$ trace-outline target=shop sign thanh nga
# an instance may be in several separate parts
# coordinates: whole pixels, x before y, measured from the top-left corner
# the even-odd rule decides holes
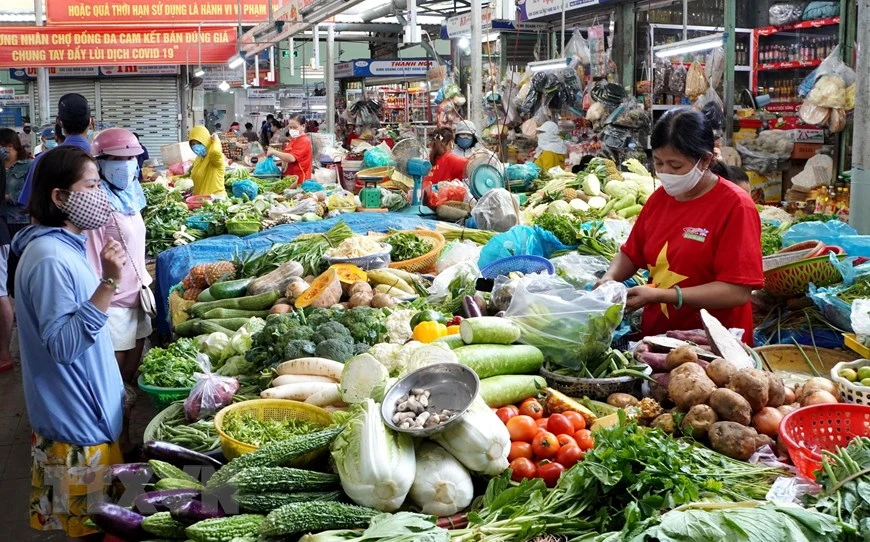
[[[391,77],[414,76],[426,76],[428,70],[434,66],[434,61],[426,59],[399,59],[379,60],[359,59],[337,64],[335,68],[335,78],[362,77]]]
[[[146,23],[151,24],[191,24],[238,23],[241,8],[241,22],[259,23],[269,18],[269,0],[178,0],[114,0],[110,2],[105,0],[46,0],[46,15],[49,25],[82,25],[95,24],[110,25]],[[284,0],[271,0],[273,11],[285,4]]]
[[[42,67],[120,65],[210,64],[223,63],[236,52],[236,27],[205,27],[146,29],[130,27],[109,27],[93,26],[72,28],[42,27],[0,27],[0,67]]]

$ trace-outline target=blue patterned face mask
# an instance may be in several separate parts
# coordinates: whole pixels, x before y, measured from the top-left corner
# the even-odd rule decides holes
[[[207,150],[205,146],[201,143],[195,143],[191,148],[194,153],[195,154],[200,157],[205,157],[207,153]]]
[[[138,162],[134,159],[128,160],[98,160],[100,170],[107,182],[119,190],[123,190],[127,188],[132,180],[138,175]]]
[[[4,162],[8,159],[9,155],[9,151],[7,147],[0,147],[0,166],[2,166],[2,162]]]
[[[57,144],[56,140],[47,140],[43,146],[47,149],[51,149],[56,148]]]

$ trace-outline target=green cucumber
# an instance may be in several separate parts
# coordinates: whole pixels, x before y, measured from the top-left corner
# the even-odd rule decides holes
[[[188,311],[190,315],[197,317],[201,317],[207,312],[216,308],[221,308],[247,310],[263,310],[270,309],[275,302],[280,298],[281,294],[278,292],[268,292],[253,296],[248,296],[230,299],[226,299],[210,302],[195,303]]]
[[[208,302],[215,301],[216,299],[211,292],[209,287],[201,292],[197,298],[197,302]]]
[[[505,318],[484,316],[461,320],[460,327],[460,335],[466,344],[496,344],[509,345],[514,343],[520,338],[521,332],[519,327],[511,321]]]
[[[269,310],[254,311],[254,310],[231,309],[223,308],[217,308],[210,310],[203,315],[203,319],[209,320],[220,319],[245,318],[251,318],[255,317],[264,318],[270,314]]]
[[[547,384],[543,377],[535,375],[501,375],[480,379],[480,395],[489,407],[496,408],[517,403],[529,397],[537,395]]]
[[[241,279],[217,283],[213,285],[208,289],[215,300],[220,300],[236,298],[245,296],[248,286],[253,280],[249,278]]]
[[[450,349],[455,349],[466,345],[462,338],[460,334],[453,334],[441,337],[433,341],[433,344],[440,343],[446,344]]]
[[[190,337],[217,332],[221,332],[230,336],[249,320],[246,318],[241,319],[236,318],[234,319],[207,320],[191,319],[179,324],[174,328],[174,332],[181,337]],[[224,324],[236,325],[240,319],[244,321],[233,329],[227,328]]]
[[[505,374],[521,374],[538,373],[543,363],[544,357],[542,352],[534,346],[524,345],[504,345],[480,344],[460,347],[453,350],[460,363],[467,366],[476,372],[478,377],[482,379]]]

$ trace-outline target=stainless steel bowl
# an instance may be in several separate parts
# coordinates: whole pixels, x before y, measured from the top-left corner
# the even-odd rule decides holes
[[[466,366],[456,363],[441,363],[427,366],[410,373],[401,379],[388,390],[382,403],[381,412],[384,423],[393,430],[419,437],[426,437],[439,433],[458,421],[465,413],[479,392],[480,381],[475,372]],[[456,411],[456,415],[445,423],[428,428],[412,429],[400,429],[392,420],[395,413],[397,400],[415,388],[430,390],[429,402],[434,410],[439,411],[446,409]]]

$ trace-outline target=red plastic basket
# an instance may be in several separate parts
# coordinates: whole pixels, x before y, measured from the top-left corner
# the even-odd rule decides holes
[[[845,447],[853,438],[861,436],[870,436],[870,406],[842,403],[815,405],[801,408],[785,416],[781,422],[779,429],[779,436],[784,442],[793,463],[804,476],[814,480],[814,474],[821,466],[823,451],[833,451],[838,447]]]

